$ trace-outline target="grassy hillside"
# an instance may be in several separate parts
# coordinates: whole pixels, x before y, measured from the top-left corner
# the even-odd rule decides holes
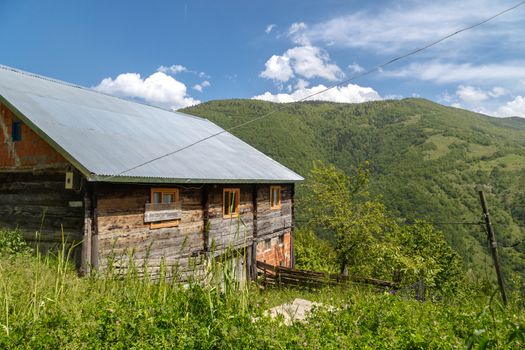
[[[209,271],[209,282],[205,285],[190,281],[187,285],[163,279],[153,282],[146,277],[141,279],[133,268],[121,275],[109,269],[105,274],[79,278],[72,265],[68,263],[66,251],[62,250],[57,257],[32,255],[19,233],[0,229],[0,349],[310,349],[426,349],[477,348],[517,349],[522,347],[525,340],[525,313],[523,307],[523,294],[512,293],[510,305],[506,308],[476,285],[462,289],[446,298],[432,302],[420,302],[412,299],[411,292],[401,290],[396,293],[382,293],[354,285],[316,290],[262,289],[253,284],[241,285],[232,280],[232,266],[222,265]],[[304,298],[325,304],[315,309],[305,322],[297,322],[285,327],[281,319],[271,319],[265,311],[295,298]]]
[[[270,117],[235,130],[234,134],[306,177],[313,160],[324,159],[347,171],[357,164],[366,160],[372,162],[371,188],[374,193],[381,196],[391,212],[409,219],[422,219],[434,222],[479,221],[481,217],[480,205],[475,188],[479,184],[487,185],[489,205],[499,240],[502,245],[510,245],[525,237],[525,120],[518,118],[497,119],[455,108],[447,107],[422,99],[406,99],[355,104],[342,104],[319,102],[308,102],[285,105],[283,109]],[[274,110],[282,106],[263,101],[243,100],[224,100],[208,102],[182,111],[207,118],[226,128],[231,127]],[[480,226],[440,225],[449,241],[463,256],[466,267],[491,274],[491,261],[486,251],[485,235]],[[502,248],[501,252],[507,273],[516,270],[525,276],[525,243],[509,248]],[[299,223],[302,214],[298,207]]]

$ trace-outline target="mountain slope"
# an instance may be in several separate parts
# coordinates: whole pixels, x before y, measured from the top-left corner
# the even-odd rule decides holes
[[[306,177],[313,160],[321,159],[333,163],[345,171],[366,160],[371,162],[371,191],[381,196],[391,212],[412,220],[421,219],[433,222],[477,222],[482,218],[475,185],[482,184],[487,185],[489,204],[499,241],[506,246],[525,238],[525,120],[518,118],[498,119],[455,108],[447,107],[422,99],[406,99],[350,104],[307,102],[284,105],[277,105],[269,102],[249,100],[231,100],[213,101],[186,109],[182,112],[208,118],[226,129],[282,107],[284,108],[267,118],[234,130],[234,134]],[[449,241],[463,256],[467,267],[480,271],[492,268],[490,258],[487,254],[485,236],[481,226],[437,224],[445,233]],[[517,271],[525,276],[525,243],[509,248],[501,248],[501,252],[507,272]],[[301,220],[301,207],[297,213]]]

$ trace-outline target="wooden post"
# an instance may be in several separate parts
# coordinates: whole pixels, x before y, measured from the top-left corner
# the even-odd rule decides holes
[[[91,253],[92,221],[92,208],[90,188],[88,183],[85,183],[85,189],[83,199],[84,217],[83,238],[82,245],[81,262],[81,266],[80,271],[81,275],[87,275],[90,273],[91,265]]]
[[[209,190],[207,186],[204,186],[201,193],[201,201],[204,213],[203,218],[204,221],[203,226],[203,247],[204,251],[208,254],[208,259],[209,257],[210,248],[209,235]]]
[[[294,242],[295,220],[295,184],[291,184],[291,213],[292,217],[290,235],[290,259],[291,261],[290,266],[291,268],[295,268],[295,251]]]
[[[98,207],[97,190],[98,186],[95,182],[92,187],[92,194],[91,198],[92,210],[92,221],[91,244],[91,268],[98,271],[99,265],[98,234]]]
[[[483,190],[478,190],[481,204],[483,211],[483,215],[485,222],[487,231],[488,239],[497,276],[498,283],[502,299],[504,304],[507,305],[508,303],[507,297],[505,291],[503,276],[502,275],[499,257],[497,249],[497,244],[494,231],[493,226],[490,219],[487,203],[484,194]]]
[[[253,225],[252,244],[249,249],[252,251],[250,251],[249,274],[249,278],[253,281],[257,281],[257,238],[258,228],[257,224],[258,204],[258,185],[253,185],[252,197]]]

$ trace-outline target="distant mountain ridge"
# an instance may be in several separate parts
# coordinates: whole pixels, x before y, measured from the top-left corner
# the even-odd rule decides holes
[[[183,112],[207,118],[226,128],[234,126],[279,108],[284,108],[269,117],[234,130],[234,134],[305,177],[314,160],[321,159],[330,162],[347,172],[354,165],[367,160],[371,163],[371,191],[380,195],[390,211],[411,220],[420,219],[432,222],[478,222],[481,214],[475,185],[483,184],[487,186],[489,203],[497,235],[502,245],[510,245],[525,238],[525,118],[496,118],[442,105],[423,99],[410,98],[401,100],[390,100],[351,104],[320,102],[304,102],[283,105],[253,100],[225,100],[213,101],[183,110]],[[445,233],[449,241],[463,256],[466,266],[478,271],[490,269],[491,263],[482,226],[437,224]],[[525,243],[509,248],[500,248],[506,272],[518,272],[525,277]],[[298,207],[298,217],[303,214]]]

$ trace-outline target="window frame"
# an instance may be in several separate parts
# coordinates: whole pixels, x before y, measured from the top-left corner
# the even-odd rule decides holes
[[[223,188],[223,207],[222,205],[223,218],[234,218],[239,216],[240,208],[240,188]],[[226,207],[230,212],[231,195],[231,193],[235,193],[236,197],[236,203],[235,207],[233,211],[233,212],[226,213]],[[228,206],[226,206],[225,197],[226,197],[226,193],[230,193],[230,195],[228,195]]]
[[[282,187],[280,186],[270,186],[270,209],[272,210],[276,210],[281,209],[282,203],[281,199],[282,197],[281,191],[282,193]],[[274,190],[277,190],[278,196],[276,205],[274,205]]]
[[[272,238],[266,238],[264,241],[264,252],[266,252],[271,251],[272,247]],[[268,243],[269,241],[269,245]]]
[[[285,245],[285,235],[284,233],[278,236],[278,244],[281,248],[282,247]]]
[[[152,187],[150,190],[150,203],[154,204],[154,193],[161,193],[161,204],[165,193],[166,194],[173,194],[173,200],[171,203],[180,202],[180,192],[178,188],[156,188]],[[175,227],[179,226],[181,219],[176,219],[172,220],[153,222],[150,223],[150,229],[154,229],[165,228]]]

